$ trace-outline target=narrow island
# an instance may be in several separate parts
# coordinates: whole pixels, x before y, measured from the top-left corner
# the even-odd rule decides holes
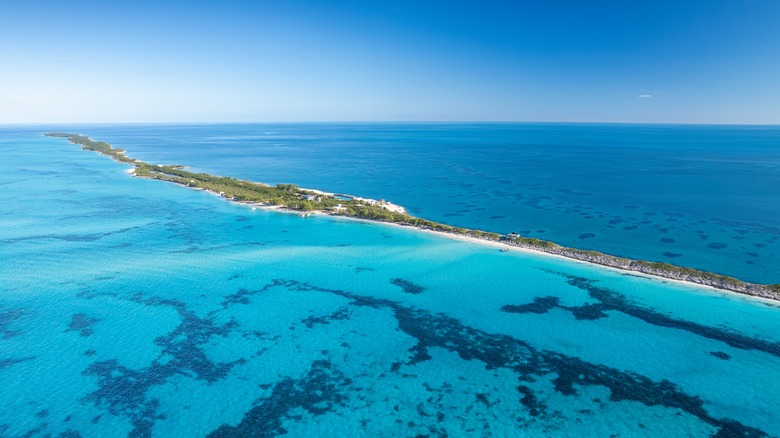
[[[297,212],[302,216],[317,212],[372,221],[390,223],[442,233],[500,243],[504,245],[551,254],[589,263],[680,281],[688,282],[742,294],[780,301],[780,284],[768,285],[745,282],[732,277],[661,262],[642,261],[613,256],[599,252],[565,247],[550,241],[525,237],[512,233],[506,235],[478,230],[456,227],[409,215],[402,207],[380,200],[367,199],[349,195],[340,195],[314,190],[301,188],[293,184],[278,184],[274,186],[228,177],[185,171],[184,166],[152,164],[128,157],[123,149],[115,148],[105,142],[97,142],[84,135],[56,132],[44,134],[50,137],[64,138],[86,150],[94,151],[110,157],[116,161],[134,166],[129,172],[138,177],[168,181],[195,189],[208,191],[238,203],[262,207],[275,207]]]

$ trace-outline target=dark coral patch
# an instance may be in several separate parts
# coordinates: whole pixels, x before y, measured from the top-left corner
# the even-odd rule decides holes
[[[423,292],[425,288],[421,286],[404,279],[400,278],[395,278],[391,280],[390,279],[390,283],[401,288],[405,293],[412,294],[419,294]]]
[[[591,298],[598,300],[603,310],[617,311],[657,326],[684,330],[703,337],[719,341],[736,348],[747,350],[758,350],[780,358],[780,342],[772,342],[750,337],[734,331],[708,326],[685,320],[675,318],[648,308],[642,307],[629,301],[624,295],[603,287],[597,286],[594,281],[589,279],[545,269],[546,272],[559,275],[566,278],[569,284],[586,291]]]
[[[710,355],[723,360],[727,360],[731,359],[731,356],[724,352],[719,351],[715,351],[713,352],[709,352]]]
[[[28,356],[30,357],[26,357],[17,359],[0,359],[0,371],[4,368],[9,367],[16,364],[35,359],[35,357],[33,356]],[[0,434],[1,437],[3,435],[1,434]]]
[[[603,312],[605,307],[601,304],[588,304],[572,307],[560,305],[559,298],[551,296],[549,297],[538,297],[531,303],[520,305],[505,305],[499,310],[509,313],[529,313],[544,314],[555,308],[558,308],[569,311],[577,320],[595,320],[609,316]]]
[[[286,378],[274,386],[271,394],[267,397],[256,400],[253,408],[246,412],[240,423],[236,426],[224,425],[207,435],[211,438],[234,437],[272,437],[284,435],[288,432],[283,426],[286,419],[290,418],[292,411],[300,408],[315,416],[321,415],[333,409],[334,406],[343,406],[347,397],[346,393],[351,381],[339,371],[333,368],[330,362],[323,360],[314,361],[309,372],[300,379]]]
[[[249,290],[244,288],[240,288],[236,293],[225,296],[225,300],[221,303],[224,308],[232,304],[249,304],[250,302],[249,297],[259,292],[255,290]]]
[[[660,241],[664,243],[672,243],[676,242],[676,240],[672,238],[661,238]]]
[[[127,417],[133,427],[130,436],[151,436],[154,421],[164,417],[157,413],[160,403],[157,399],[146,399],[147,392],[153,387],[163,384],[172,377],[181,375],[211,383],[215,382],[225,377],[232,367],[244,360],[227,363],[213,363],[202,348],[213,336],[227,336],[235,327],[235,322],[229,322],[223,325],[217,325],[211,317],[202,318],[188,309],[183,302],[177,300],[146,297],[140,293],[131,297],[131,301],[147,306],[161,306],[173,308],[179,315],[181,322],[179,326],[167,335],[159,337],[154,341],[161,349],[161,353],[148,367],[137,369],[127,368],[114,359],[92,363],[82,374],[97,377],[98,389],[86,396],[86,400],[93,402],[96,407],[106,409],[113,415]]]
[[[71,318],[71,322],[69,323],[68,328],[64,331],[78,331],[82,337],[88,337],[94,333],[93,326],[96,323],[100,321],[100,320],[96,318],[92,318],[84,314],[78,313],[80,314],[73,314]]]
[[[674,383],[664,380],[658,382],[641,375],[587,362],[575,357],[549,351],[541,351],[518,339],[505,335],[489,333],[463,325],[460,321],[442,314],[431,314],[422,310],[406,307],[394,301],[353,294],[342,290],[325,289],[294,281],[283,281],[275,280],[273,285],[283,285],[291,291],[329,293],[350,299],[352,305],[389,309],[393,311],[400,330],[417,340],[416,354],[425,354],[432,347],[442,348],[455,352],[464,360],[478,360],[485,364],[486,369],[508,368],[518,374],[521,381],[534,381],[536,376],[556,374],[553,384],[561,394],[576,394],[575,384],[581,386],[598,385],[610,389],[610,400],[615,401],[627,400],[640,402],[648,406],[661,406],[684,411],[717,428],[723,436],[767,436],[764,432],[732,420],[715,418],[706,411],[703,401],[698,397],[687,394]],[[573,285],[585,288],[594,295],[607,294],[603,299],[620,299],[613,296],[613,292],[592,285],[587,279],[567,275]]]
[[[608,313],[607,315],[604,311],[606,307],[601,304],[585,304],[585,305],[573,307],[563,307],[570,311],[574,317],[578,320],[595,320],[608,317]]]
[[[520,401],[523,406],[528,409],[531,416],[538,416],[542,412],[546,410],[547,406],[537,398],[532,389],[524,385],[519,385],[517,389],[523,396]]]
[[[586,239],[593,238],[597,235],[594,233],[583,233],[578,236],[579,239]]]
[[[707,248],[714,249],[722,249],[726,247],[727,245],[723,243],[715,242],[714,242],[707,245]]]
[[[114,234],[122,234],[140,227],[128,227],[121,229],[108,232],[92,234],[72,234],[64,235],[52,234],[29,236],[0,240],[0,243],[7,243],[9,244],[23,241],[38,240],[60,240],[68,242],[92,242]]]
[[[7,311],[0,313],[0,339],[9,339],[20,334],[20,332],[10,329],[10,326],[23,316],[26,312],[22,309],[15,309]]]
[[[301,321],[309,328],[312,328],[316,325],[324,324],[328,324],[334,320],[344,320],[349,318],[349,310],[347,307],[343,307],[334,312],[329,315],[319,316],[310,316]]]
[[[528,313],[543,314],[554,308],[559,307],[559,297],[550,296],[548,297],[536,297],[531,303],[520,305],[505,305],[499,310],[509,313]]]

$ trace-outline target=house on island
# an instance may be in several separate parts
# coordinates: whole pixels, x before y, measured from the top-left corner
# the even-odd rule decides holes
[[[514,232],[511,232],[505,236],[503,237],[508,240],[512,240],[516,239],[520,237],[520,235],[513,231]]]

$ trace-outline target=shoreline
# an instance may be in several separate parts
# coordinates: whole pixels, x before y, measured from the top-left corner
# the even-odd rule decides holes
[[[776,307],[780,307],[780,299],[764,297],[759,295],[753,295],[720,288],[704,284],[644,273],[639,271],[633,271],[595,263],[537,250],[537,249],[518,247],[510,247],[510,252],[519,252],[524,254],[535,255],[542,257],[547,257],[562,261],[571,262],[607,270],[620,274],[630,273],[640,278],[658,281],[667,281],[675,284],[697,289],[703,290],[709,293],[716,293],[726,295],[732,297],[769,304]],[[468,243],[487,246],[499,249],[508,247],[500,242],[493,242],[468,236],[452,235],[424,229],[417,230],[434,235]]]
[[[218,177],[208,174],[196,174],[182,170],[183,166],[175,165],[151,165],[127,156],[124,150],[115,148],[104,142],[96,142],[87,137],[76,134],[48,133],[45,136],[65,138],[71,143],[107,156],[118,162],[134,166],[124,172],[134,177],[163,180],[216,195],[238,204],[270,211],[296,213],[303,217],[312,214],[333,216],[405,227],[461,241],[491,246],[504,250],[513,249],[531,254],[553,256],[623,272],[632,272],[648,278],[669,280],[688,285],[693,285],[773,302],[780,302],[780,284],[770,285],[744,282],[724,275],[658,262],[650,262],[613,256],[595,251],[588,251],[565,247],[549,241],[519,236],[513,233],[505,236],[495,233],[450,226],[407,215],[404,208],[395,204],[348,195],[352,199],[340,200],[339,195],[314,189],[305,189],[289,184],[279,184],[275,187],[248,181],[241,181],[228,177]],[[253,201],[247,198],[259,196],[267,202]],[[217,191],[213,187],[225,188],[231,192]]]
[[[507,248],[512,252],[575,263],[607,270],[619,274],[629,273],[643,279],[668,282],[678,285],[701,290],[711,294],[715,293],[735,298],[758,302],[780,308],[780,299],[749,294],[716,287],[710,285],[672,278],[614,267],[590,262],[543,251],[537,249],[508,245],[499,241],[492,241],[471,236],[448,233],[417,227],[410,226],[397,223],[377,221],[355,217],[329,214],[326,212],[318,211],[312,213],[318,216],[347,220],[359,221],[372,224],[389,226],[421,232],[437,237],[500,250]],[[256,206],[264,211],[280,213],[296,214],[296,211],[273,206]],[[250,206],[248,204],[232,201],[238,205]]]

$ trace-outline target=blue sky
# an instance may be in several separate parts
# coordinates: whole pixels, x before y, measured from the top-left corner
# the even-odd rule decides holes
[[[368,1],[156,1],[114,2],[29,0],[3,3],[0,29],[0,123],[115,122],[384,121],[577,121],[700,123],[780,123],[780,0],[639,1]]]

